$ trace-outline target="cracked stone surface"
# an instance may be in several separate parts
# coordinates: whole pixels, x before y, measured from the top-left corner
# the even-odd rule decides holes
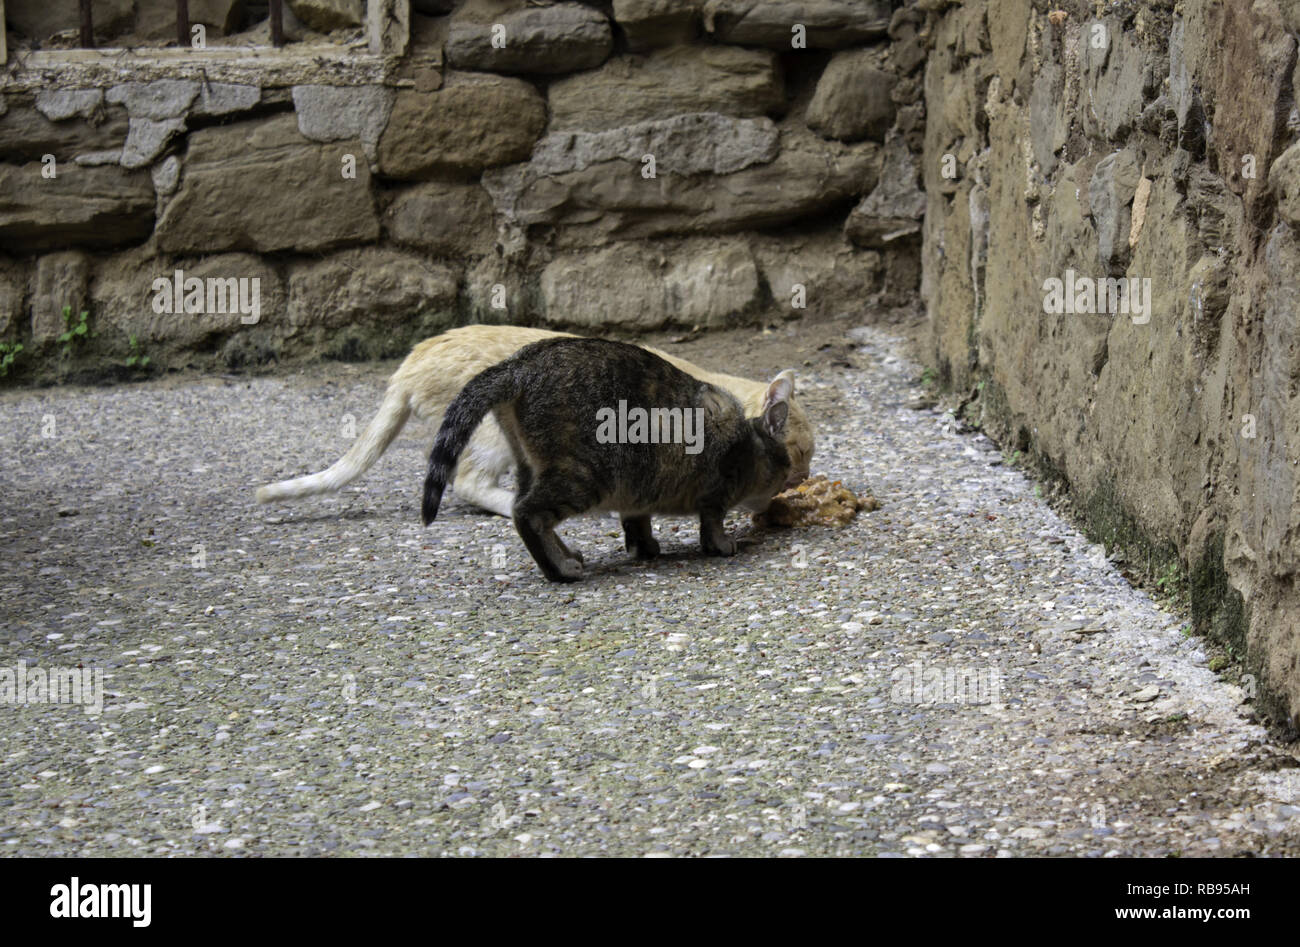
[[[121,163],[123,167],[134,169],[150,165],[174,136],[185,130],[185,120],[181,118],[158,120],[132,118],[129,122],[129,132],[121,154]]]
[[[74,117],[90,118],[104,101],[103,89],[72,89],[70,90],[40,90],[35,97],[35,108],[51,121],[58,121]]]
[[[151,82],[128,82],[111,87],[105,95],[106,101],[112,104],[124,104],[131,118],[158,120],[180,117],[189,107],[199,92],[199,83],[189,80],[164,79]]]
[[[628,561],[613,519],[573,520],[561,532],[586,553],[586,578],[568,587],[544,582],[509,523],[450,501],[430,529],[419,527],[417,502],[431,431],[413,423],[367,476],[339,494],[271,508],[253,505],[255,486],[332,463],[374,411],[393,365],[324,365],[273,378],[187,376],[105,389],[47,389],[0,394],[0,667],[101,669],[103,713],[43,702],[0,705],[0,852],[46,855],[161,854],[853,854],[902,856],[1300,854],[1300,786],[1293,756],[1251,721],[1242,690],[1208,671],[1204,642],[1181,633],[1186,622],[1128,584],[1104,555],[1051,509],[996,447],[920,397],[919,370],[898,338],[843,322],[710,336],[672,348],[690,359],[758,377],[792,365],[820,440],[812,468],[883,504],[845,528],[758,532],[740,515],[727,521],[746,540],[734,559],[702,558],[690,520],[656,520],[665,555],[650,564]]]

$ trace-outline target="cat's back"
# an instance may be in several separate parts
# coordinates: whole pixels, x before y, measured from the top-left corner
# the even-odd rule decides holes
[[[594,418],[598,412],[638,408],[647,410],[702,409],[702,422],[727,440],[735,435],[733,429],[745,422],[742,403],[727,390],[693,377],[647,349],[627,343],[582,337],[541,339],[521,349],[503,369],[517,373],[521,395],[517,405],[525,419],[526,436],[544,436],[563,429],[570,438],[575,420]]]
[[[647,403],[682,403],[683,399],[696,397],[701,390],[712,387],[678,368],[658,355],[642,347],[612,340],[567,336],[539,339],[520,349],[514,358],[520,370],[532,378],[532,386],[568,390],[573,398],[589,402],[605,398],[635,399]]]
[[[419,416],[439,414],[468,381],[487,368],[505,360],[527,345],[547,339],[573,337],[566,334],[542,329],[503,325],[471,325],[453,329],[418,343],[391,377],[389,384],[407,392]]]

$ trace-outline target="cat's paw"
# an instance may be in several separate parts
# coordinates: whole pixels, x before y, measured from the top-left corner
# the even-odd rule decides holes
[[[574,559],[580,564],[584,563],[584,558],[581,551],[567,543],[556,535],[556,541],[564,556]]]
[[[654,537],[645,537],[628,543],[627,548],[637,560],[650,560],[656,558],[660,552],[660,544]]]
[[[560,577],[557,581],[574,581],[582,577],[583,571],[583,564],[581,558],[563,558],[558,561],[557,568]]]
[[[724,535],[713,540],[706,545],[705,550],[709,554],[729,557],[734,555],[738,548],[737,542],[729,536]]]

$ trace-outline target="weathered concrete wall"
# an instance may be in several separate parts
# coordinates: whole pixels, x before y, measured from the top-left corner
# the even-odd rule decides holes
[[[147,354],[152,369],[185,365],[236,368],[313,355],[352,358],[400,354],[412,341],[456,323],[484,321],[643,329],[770,320],[811,311],[883,310],[908,304],[919,282],[920,224],[919,156],[924,124],[922,15],[884,0],[825,0],[796,4],[735,0],[628,0],[536,6],[523,0],[466,0],[459,4],[415,4],[405,55],[355,62],[265,53],[250,61],[194,56],[118,69],[81,58],[40,70],[18,62],[0,84],[0,344],[25,346],[7,373],[19,383],[122,368],[132,353]],[[206,293],[258,279],[259,313],[211,313]],[[91,335],[61,346],[64,307],[88,312]],[[189,297],[188,280],[198,278],[204,290]]]
[[[1281,716],[1300,710],[1300,596],[1293,585],[1300,562],[1300,504],[1295,503],[1300,461],[1300,239],[1300,117],[1294,108],[1300,4],[1290,0],[1066,2],[923,0],[932,45],[926,68],[924,293],[933,330],[932,359],[942,375],[965,392],[975,386],[983,423],[1067,482],[1086,519],[1100,537],[1138,554],[1180,563],[1190,579],[1195,621],[1228,644],[1265,685],[1264,708]],[[1146,312],[1088,312],[1088,295],[1056,312],[1050,280],[1137,278]]]

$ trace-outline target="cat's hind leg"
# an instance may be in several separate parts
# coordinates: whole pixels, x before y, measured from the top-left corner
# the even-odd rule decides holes
[[[584,563],[584,557],[581,551],[574,546],[571,546],[562,539],[557,532],[556,540],[565,554],[574,559],[580,564]]]
[[[453,486],[454,492],[459,499],[501,516],[511,517],[515,494],[501,485],[502,476],[514,465],[514,458],[506,438],[492,418],[485,418],[460,457]]]
[[[518,512],[518,503],[514,519],[515,526],[526,547],[548,580],[558,582],[574,581],[582,575],[582,562],[571,555],[556,533],[554,528],[558,521],[554,516],[544,512]]]
[[[465,462],[463,458],[453,485],[455,495],[462,500],[494,514],[507,517],[511,516],[515,494],[475,471],[465,469]]]
[[[653,537],[651,517],[647,515],[639,516],[623,516],[621,520],[625,535],[625,549],[640,560],[649,560],[657,557],[660,551],[659,542]]]
[[[531,470],[525,463],[521,463],[516,472],[516,478],[518,490],[518,496],[525,496],[532,488],[533,479]],[[580,565],[585,561],[581,552],[565,543],[558,533],[554,533],[554,539],[565,555],[576,560]]]
[[[598,501],[595,492],[586,488],[567,473],[550,471],[535,476],[521,467],[520,474],[521,492],[516,500],[513,511],[514,523],[527,548],[547,578],[552,581],[574,581],[582,575],[582,560],[580,554],[566,546],[555,531],[555,527],[566,518],[591,508]]]

